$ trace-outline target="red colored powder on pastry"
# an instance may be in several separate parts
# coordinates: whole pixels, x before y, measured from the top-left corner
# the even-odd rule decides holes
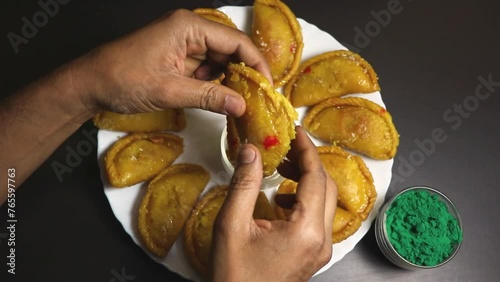
[[[267,149],[268,149],[279,144],[279,141],[277,137],[275,136],[267,136],[264,141],[263,144],[266,150]]]
[[[303,73],[310,73],[311,71],[311,66],[309,66],[305,69],[304,69]]]

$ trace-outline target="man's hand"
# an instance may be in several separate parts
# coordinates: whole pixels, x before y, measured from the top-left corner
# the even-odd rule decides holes
[[[82,93],[83,100],[91,107],[93,112],[105,109],[122,113],[134,113],[181,107],[201,108],[215,112],[237,116],[243,115],[245,109],[244,100],[239,94],[224,86],[206,81],[215,74],[210,66],[218,65],[223,67],[229,60],[241,61],[261,72],[269,79],[271,75],[266,60],[243,32],[203,18],[187,10],[177,10],[123,38],[103,46],[90,53],[77,63],[76,73],[73,77],[78,90]]]
[[[212,251],[212,264],[213,281],[306,281],[331,259],[332,251],[332,227],[337,199],[337,190],[334,182],[325,172],[314,145],[301,128],[297,126],[297,139],[292,142],[292,149],[288,157],[290,159],[289,168],[294,166],[301,175],[286,175],[299,181],[291,216],[285,221],[253,220],[252,215],[262,180],[261,156],[253,145],[243,145],[229,193],[215,223]]]
[[[150,24],[122,38],[99,47],[87,54],[61,67],[42,78],[21,89],[0,103],[0,154],[2,158],[0,170],[4,172],[10,167],[16,167],[17,187],[54,152],[54,150],[86,121],[103,110],[108,110],[123,113],[140,113],[168,108],[191,107],[199,108],[240,117],[245,111],[245,101],[239,94],[228,88],[211,82],[205,81],[230,60],[241,61],[261,72],[270,80],[270,70],[264,58],[246,35],[240,31],[205,19],[187,10],[179,10],[170,13]],[[6,190],[0,190],[0,205],[4,202],[7,195]]]

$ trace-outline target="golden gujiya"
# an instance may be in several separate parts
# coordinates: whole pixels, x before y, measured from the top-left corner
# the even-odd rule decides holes
[[[380,90],[377,76],[371,65],[357,54],[346,50],[336,50],[338,51],[327,52],[314,57],[303,63],[298,70],[285,87],[285,95],[291,102],[294,107],[311,106],[330,98],[342,96],[347,94],[362,93],[372,93]]]
[[[374,185],[374,181],[371,173],[361,157],[353,155],[337,146],[322,146],[317,148],[320,159],[324,166],[326,171],[335,182],[338,190],[338,205],[348,211],[355,214],[363,220],[367,218],[372,209],[377,197],[377,193]]]
[[[193,12],[209,20],[220,23],[227,26],[234,28],[238,28],[236,26],[228,15],[221,11],[216,9],[206,8],[198,8],[194,10],[193,11]]]
[[[277,88],[285,84],[297,70],[302,59],[303,41],[301,28],[295,16],[288,6],[281,1],[277,0],[255,0],[253,8],[253,22],[250,36],[254,44],[264,56],[269,64],[273,78],[274,87]]]
[[[191,212],[196,201],[210,179],[210,175],[203,167],[193,164],[176,164],[167,168],[157,175],[149,184],[140,206],[138,220],[139,233],[148,250],[160,257],[164,257],[168,252],[181,232]]]
[[[93,122],[96,127],[107,130],[127,132],[147,132],[170,131],[182,131],[186,126],[186,120],[183,109],[167,109],[165,110],[145,113],[131,114],[122,114],[106,111],[99,113],[93,118]]]
[[[290,141],[295,138],[295,127],[294,120],[296,120],[298,115],[287,99],[273,88],[264,76],[255,70],[242,64],[235,64],[229,63],[227,75],[225,82],[227,86],[240,94],[246,100],[246,111],[242,116],[234,119],[240,143],[250,143],[256,146],[259,150],[262,156],[263,170],[265,176],[272,175],[278,166],[283,160],[290,148]]]
[[[184,232],[184,249],[188,259],[191,264],[199,274],[208,279],[210,261],[210,254],[212,239],[212,234],[213,226],[220,209],[223,204],[228,192],[228,186],[217,186],[209,190],[197,203],[186,224]],[[263,192],[260,192],[256,202],[253,215],[254,219],[259,219],[272,220],[276,219],[274,212],[267,198]]]
[[[306,115],[303,121],[304,128],[312,135],[322,140],[360,153],[372,158],[380,160],[392,159],[395,156],[399,142],[399,135],[392,121],[392,117],[387,110],[377,104],[366,99],[355,97],[347,98],[332,98],[322,102],[311,109]]]
[[[112,187],[125,187],[133,185],[152,178],[162,170],[173,163],[180,155],[183,151],[183,139],[173,134],[165,133],[134,133],[120,139],[113,144],[105,155],[105,163],[108,179]]]

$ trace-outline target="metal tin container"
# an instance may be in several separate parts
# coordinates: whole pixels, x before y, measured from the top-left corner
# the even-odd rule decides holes
[[[456,245],[455,248],[448,258],[444,259],[441,263],[433,266],[426,266],[414,264],[403,257],[398,253],[391,243],[387,232],[386,221],[387,217],[386,212],[397,198],[403,194],[411,191],[424,190],[430,193],[438,196],[439,200],[445,203],[448,208],[448,212],[456,218],[460,229],[463,232],[461,219],[455,206],[450,199],[440,192],[433,188],[422,186],[414,186],[403,190],[393,197],[381,208],[375,224],[375,233],[377,244],[386,258],[394,264],[402,268],[411,270],[424,269],[431,269],[439,267],[447,263],[452,260],[459,250],[461,245],[461,242]]]

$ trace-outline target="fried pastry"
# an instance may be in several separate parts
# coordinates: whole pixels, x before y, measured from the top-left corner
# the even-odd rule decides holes
[[[228,186],[219,186],[211,189],[197,203],[186,223],[183,239],[185,252],[191,264],[200,275],[207,277],[208,275],[208,268],[212,237],[212,231],[214,222],[227,194],[228,190]]]
[[[395,156],[399,142],[399,136],[393,123],[392,118],[388,111],[377,104],[366,99],[354,97],[348,98],[332,98],[325,101],[312,108],[306,115],[303,121],[304,128],[314,136],[322,140],[360,153],[375,159],[384,160],[393,158]]]
[[[291,102],[294,107],[309,106],[314,105],[326,99],[354,93],[371,93],[380,90],[377,76],[371,65],[357,54],[346,50],[339,50],[321,54],[310,59],[303,63],[296,73],[285,87],[285,95]]]
[[[168,252],[176,240],[183,228],[191,212],[196,201],[210,179],[210,175],[205,169],[198,165],[192,164],[177,164],[169,167],[164,170],[153,179],[149,185],[146,193],[142,200],[139,212],[138,221],[139,233],[148,250],[160,257],[164,257]]]
[[[237,29],[236,25],[233,22],[228,15],[227,15],[223,12],[219,10],[208,8],[198,8],[194,10],[193,11],[193,12],[209,20],[220,23],[227,26]]]
[[[346,210],[341,207],[337,207],[334,218],[334,221],[332,233],[332,241],[335,245],[335,243],[339,243],[350,237],[352,235],[359,229],[362,223],[362,219],[357,216],[357,215]]]
[[[356,232],[361,225],[362,221],[356,214],[348,211],[339,206],[338,204],[333,221],[332,236],[332,241],[334,244],[342,241],[346,239]],[[278,189],[277,194],[295,194],[297,187],[297,183],[291,180],[287,179],[282,182]],[[277,217],[284,220],[291,214],[291,210],[282,208],[275,204],[275,212]]]
[[[223,81],[225,77],[225,74],[223,73],[221,74],[216,78],[211,80],[210,81],[217,84],[222,84]]]
[[[172,164],[183,151],[183,139],[176,135],[165,133],[135,133],[124,137],[114,143],[105,155],[105,162],[106,170],[110,184],[114,187],[127,187],[152,178],[166,167]]]
[[[246,112],[240,117],[235,119],[235,122],[239,138],[242,143],[248,142],[256,146],[260,151],[262,157],[264,176],[268,176],[272,174],[283,159],[290,148],[290,141],[295,138],[295,129],[294,122],[297,118],[298,114],[286,98],[274,89],[263,75],[251,68],[247,67],[242,63],[240,64],[229,64],[227,76],[225,81],[227,86],[242,95],[246,102]]]
[[[105,111],[98,114],[92,119],[95,126],[101,129],[116,131],[131,132],[146,132],[169,131],[182,131],[186,126],[186,120],[183,109],[165,109],[167,110],[153,112],[133,114],[121,114]]]
[[[296,192],[297,187],[298,183],[294,181],[289,179],[285,179],[280,185],[276,193],[279,194],[295,194]],[[278,219],[286,220],[291,214],[291,209],[284,209],[279,206],[279,205],[275,204],[275,213]]]
[[[213,225],[220,209],[228,192],[228,186],[217,186],[208,191],[197,203],[186,224],[183,237],[184,241],[184,250],[191,264],[199,274],[206,278],[208,277],[209,260],[209,256],[211,248],[212,234]],[[274,220],[276,217],[268,200],[264,193],[260,191],[256,204],[253,216],[256,219]]]
[[[363,220],[367,218],[372,209],[377,197],[377,193],[373,183],[373,178],[371,172],[369,171],[361,157],[350,154],[339,147],[335,146],[323,146],[317,148],[319,156],[327,172],[337,185],[338,193],[338,206],[343,208],[348,211],[355,214]]]
[[[254,210],[253,214],[253,218],[256,219],[262,219],[271,221],[277,219],[276,215],[267,197],[264,192],[259,192],[259,193]]]
[[[273,78],[274,87],[278,88],[285,84],[298,69],[302,57],[303,41],[301,28],[295,16],[286,4],[278,0],[255,0],[253,10],[253,22],[250,36],[253,42],[268,61]]]

